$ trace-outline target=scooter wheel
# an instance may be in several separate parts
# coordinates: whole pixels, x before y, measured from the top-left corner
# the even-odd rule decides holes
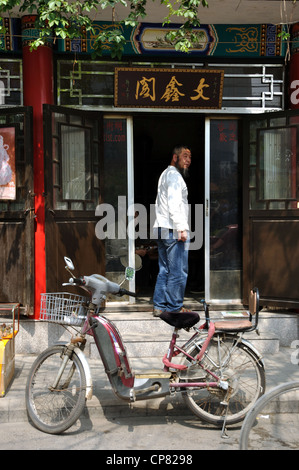
[[[65,357],[65,347],[62,345],[56,345],[49,348],[40,354],[33,364],[27,380],[26,393],[26,404],[28,416],[35,427],[44,432],[51,434],[60,434],[72,426],[80,416],[85,405],[86,379],[84,369],[80,360],[75,351],[67,361],[58,384],[53,388],[59,371]]]

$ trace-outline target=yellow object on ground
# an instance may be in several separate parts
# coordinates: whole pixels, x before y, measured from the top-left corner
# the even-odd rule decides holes
[[[13,377],[15,368],[15,347],[14,338],[9,339],[4,339],[0,340],[0,397],[4,397],[7,389]]]

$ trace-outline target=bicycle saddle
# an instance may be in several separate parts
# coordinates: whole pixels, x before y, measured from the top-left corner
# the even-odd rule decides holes
[[[189,328],[196,324],[200,319],[199,314],[196,312],[190,311],[192,312],[185,312],[181,313],[169,312],[166,311],[161,313],[160,318],[167,323],[172,326],[179,329],[182,328]]]

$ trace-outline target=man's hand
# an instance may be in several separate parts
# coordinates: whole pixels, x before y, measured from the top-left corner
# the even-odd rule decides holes
[[[182,241],[183,242],[187,241],[187,239],[188,235],[186,230],[182,231],[178,231],[178,241]]]

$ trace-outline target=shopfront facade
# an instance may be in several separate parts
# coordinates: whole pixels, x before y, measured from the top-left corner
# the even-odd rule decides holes
[[[295,109],[297,105],[295,78],[297,65],[290,71],[290,64],[285,61],[286,51],[279,35],[280,27],[269,25],[207,25],[202,27],[205,39],[188,55],[179,54],[163,42],[162,27],[156,24],[141,24],[134,30],[128,30],[127,48],[121,61],[112,61],[107,54],[100,60],[91,60],[92,38],[46,46],[30,53],[28,42],[34,25],[31,17],[23,17],[23,44],[6,41],[0,57],[2,162],[11,169],[1,183],[1,208],[2,284],[0,302],[20,302],[28,314],[38,318],[40,292],[60,291],[62,282],[66,281],[63,256],[72,257],[78,273],[91,274],[97,272],[117,279],[121,278],[124,264],[135,265],[135,252],[143,254],[143,266],[130,288],[136,288],[143,297],[151,298],[157,267],[155,243],[151,227],[158,176],[169,163],[172,149],[178,142],[189,145],[192,151],[192,163],[188,185],[191,214],[191,249],[189,253],[189,292],[199,293],[214,304],[246,303],[249,289],[255,285],[260,288],[261,304],[298,308],[299,301],[294,280],[298,273],[296,260],[299,216],[297,173],[298,135],[299,118]],[[175,77],[177,94],[167,95],[149,87],[159,82],[163,70],[167,75],[167,83]],[[220,82],[213,76],[215,102],[207,104],[208,88],[184,85],[185,78],[199,76],[198,83],[212,87],[211,76],[220,73]],[[179,99],[188,93],[194,97],[191,105]],[[11,32],[22,25],[10,18],[9,23]],[[135,95],[130,99],[127,85],[134,82]],[[118,71],[125,72],[124,78],[115,79]],[[142,70],[143,84],[141,78],[131,78]],[[148,84],[147,97],[141,85]],[[288,89],[293,93],[293,100],[289,99]],[[292,62],[297,53],[294,47]]]

